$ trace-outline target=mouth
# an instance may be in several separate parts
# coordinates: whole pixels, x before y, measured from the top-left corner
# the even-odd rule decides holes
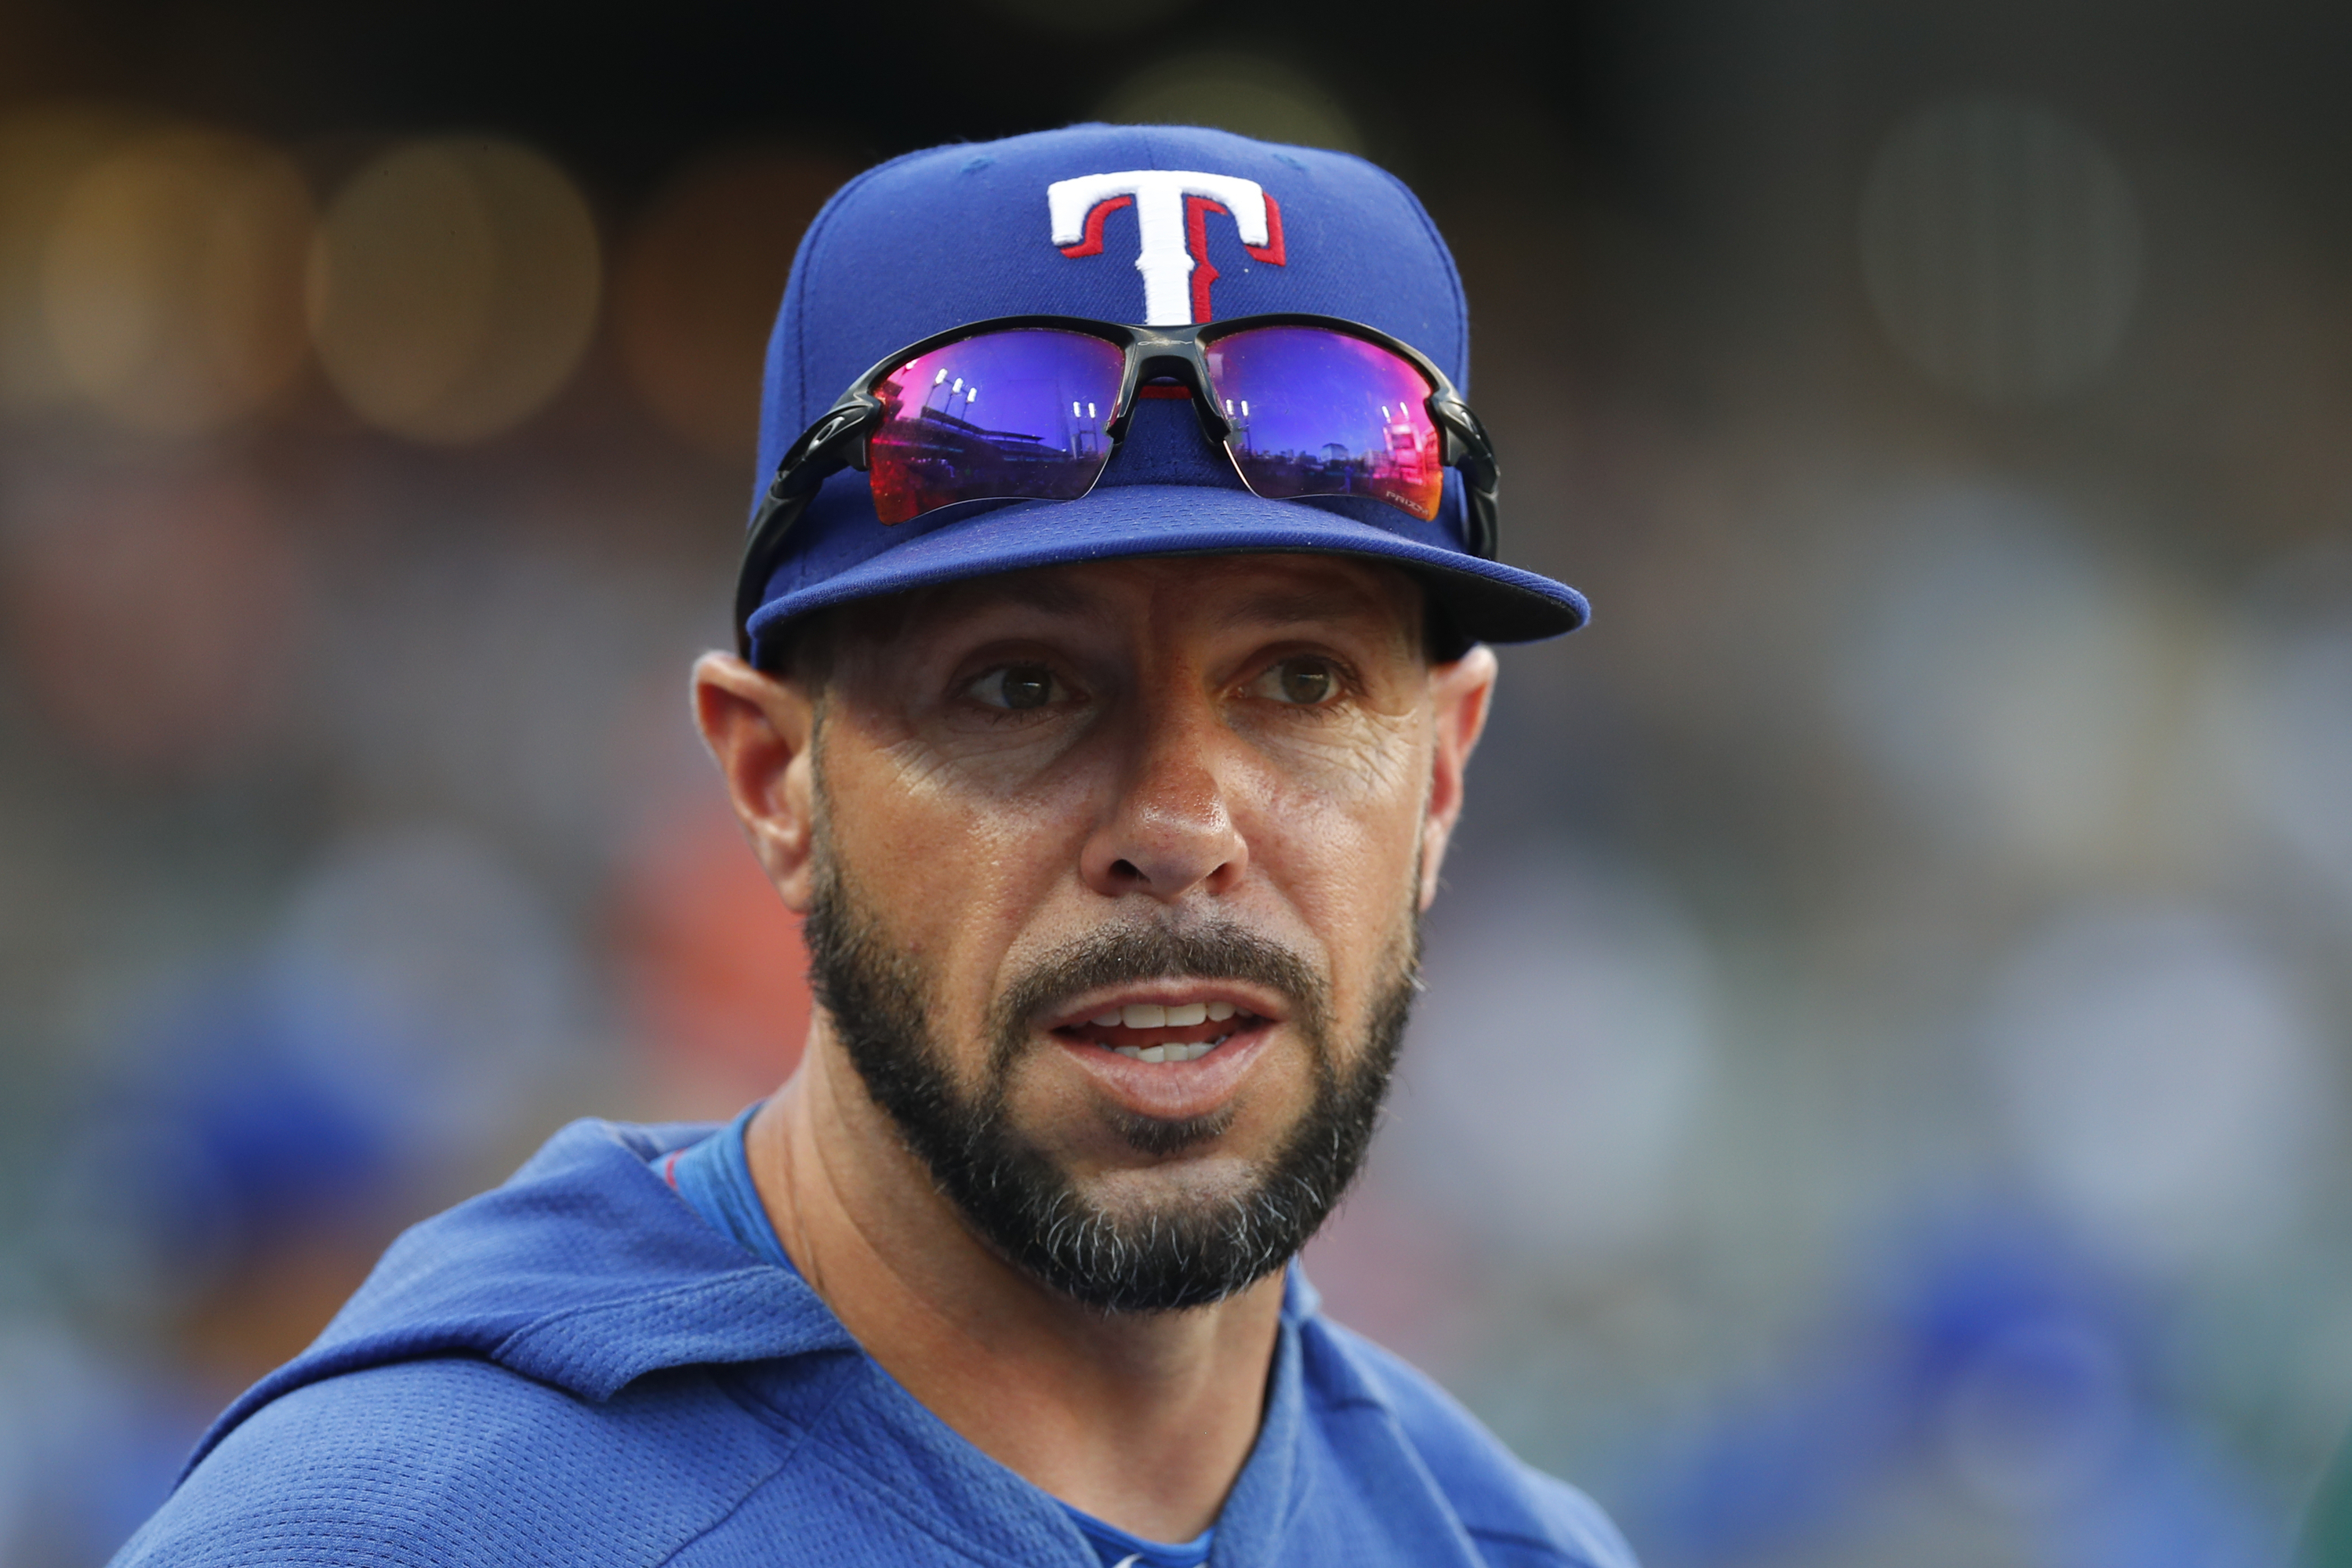
[[[1083,1015],[1050,1026],[1050,1032],[1068,1044],[1092,1047],[1147,1065],[1163,1066],[1198,1062],[1241,1038],[1262,1032],[1278,1020],[1230,995],[1198,994],[1136,999],[1110,998],[1095,1001]]]
[[[1286,1024],[1289,1013],[1281,994],[1234,982],[1171,978],[1079,994],[1063,1005],[1061,1016],[1038,1020],[1045,1032],[1108,1101],[1129,1114],[1167,1123],[1226,1112]]]

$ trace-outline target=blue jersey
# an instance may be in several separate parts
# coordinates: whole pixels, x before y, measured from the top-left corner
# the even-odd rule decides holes
[[[915,1568],[929,1564],[1097,1568],[1097,1548],[1064,1507],[950,1430],[876,1364],[793,1270],[757,1258],[698,1217],[647,1162],[709,1135],[709,1126],[644,1128],[590,1121],[566,1128],[509,1182],[405,1233],[312,1348],[244,1394],[208,1431],[171,1499],[116,1559],[126,1565],[640,1564]],[[1583,1495],[1520,1464],[1450,1399],[1396,1359],[1326,1321],[1297,1271],[1288,1279],[1263,1426],[1215,1524],[1211,1567],[1352,1568],[1633,1568],[1623,1541]]]
[[[751,1253],[780,1268],[794,1268],[761,1200],[751,1170],[744,1133],[758,1107],[754,1105],[711,1136],[648,1161],[704,1221],[729,1237]],[[1187,1542],[1172,1543],[1143,1540],[1066,1502],[1062,1505],[1094,1546],[1103,1568],[1202,1568],[1213,1542],[1213,1527]]]

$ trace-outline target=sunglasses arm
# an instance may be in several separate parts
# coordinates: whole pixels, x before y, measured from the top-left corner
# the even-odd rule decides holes
[[[1428,410],[1445,436],[1445,460],[1463,475],[1466,503],[1465,544],[1470,553],[1482,560],[1496,560],[1499,544],[1498,466],[1490,437],[1473,411],[1456,396],[1443,392],[1430,398]]]
[[[733,621],[739,655],[749,660],[752,651],[748,622],[761,602],[768,579],[781,555],[786,536],[826,479],[846,467],[866,468],[866,440],[883,411],[866,399],[845,399],[803,433],[786,452],[751,525],[739,571]]]

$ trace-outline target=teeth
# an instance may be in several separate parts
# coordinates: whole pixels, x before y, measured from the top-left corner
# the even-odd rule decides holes
[[[1200,1060],[1220,1046],[1230,1037],[1220,1037],[1214,1040],[1190,1044],[1175,1043],[1151,1047],[1120,1046],[1108,1047],[1129,1059],[1153,1064],[1171,1064]]]
[[[1130,1004],[1106,1011],[1087,1020],[1093,1026],[1139,1028],[1187,1027],[1209,1021],[1225,1022],[1244,1013],[1234,1003],[1220,1001],[1178,1005]]]

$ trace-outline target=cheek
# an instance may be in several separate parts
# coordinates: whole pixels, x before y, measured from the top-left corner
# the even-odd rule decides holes
[[[831,840],[838,863],[898,939],[931,968],[952,1016],[947,1022],[959,1036],[976,1032],[991,997],[1002,955],[1014,944],[1034,910],[1076,872],[1088,787],[1078,768],[1066,764],[1010,787],[992,773],[941,761],[935,750],[901,736],[866,734],[827,749],[825,776]]]
[[[1370,715],[1332,726],[1332,731],[1259,742],[1255,794],[1267,831],[1312,856],[1319,850],[1351,875],[1376,874],[1399,854],[1408,854],[1425,805],[1433,741],[1426,714]]]
[[[1428,758],[1427,743],[1409,731],[1370,754],[1306,771],[1270,771],[1252,814],[1256,819],[1250,835],[1253,863],[1326,945],[1337,1004],[1344,1015],[1362,999],[1395,943],[1397,922],[1408,916],[1417,889]]]

